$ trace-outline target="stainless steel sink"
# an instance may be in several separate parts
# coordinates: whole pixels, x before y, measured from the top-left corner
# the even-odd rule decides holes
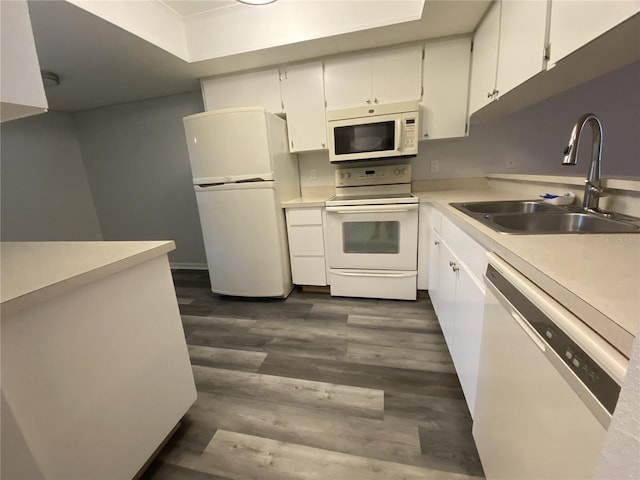
[[[539,201],[529,200],[531,201],[499,201],[477,202],[451,204],[462,211],[466,210],[470,212],[491,214],[498,213],[529,213],[555,211],[562,211],[562,207],[557,206]]]
[[[609,214],[586,212],[576,206],[562,207],[536,201],[498,201],[494,202],[481,202],[451,203],[452,206],[498,232],[512,234],[528,234],[605,233],[640,233],[640,218],[613,213]]]
[[[563,212],[556,213],[534,214],[513,214],[497,215],[492,218],[492,223],[506,232],[513,233],[535,233],[540,234],[553,233],[640,233],[640,226],[630,223],[602,217],[587,213]]]

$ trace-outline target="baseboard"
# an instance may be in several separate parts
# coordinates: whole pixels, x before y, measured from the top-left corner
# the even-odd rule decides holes
[[[183,269],[196,270],[207,270],[208,268],[207,264],[205,263],[178,263],[170,262],[170,268],[173,270]]]

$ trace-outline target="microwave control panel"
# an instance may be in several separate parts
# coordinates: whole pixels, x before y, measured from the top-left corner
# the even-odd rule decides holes
[[[409,155],[414,149],[417,154],[417,143],[416,134],[417,120],[416,116],[403,116],[402,123],[403,121],[402,138],[402,150]]]

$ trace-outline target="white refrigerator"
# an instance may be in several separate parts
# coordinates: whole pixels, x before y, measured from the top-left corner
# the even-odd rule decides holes
[[[206,112],[185,117],[184,122],[195,191],[203,234],[212,292],[220,294],[249,297],[287,297],[292,288],[285,219],[281,203],[300,196],[297,156],[289,153],[285,120],[270,113],[259,106]]]

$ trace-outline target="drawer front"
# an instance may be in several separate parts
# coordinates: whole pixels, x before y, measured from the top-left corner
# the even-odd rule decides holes
[[[442,238],[450,247],[460,261],[464,263],[469,271],[481,285],[484,285],[483,275],[487,264],[485,248],[479,244],[447,218],[443,217],[441,230]]]
[[[322,225],[322,210],[314,208],[305,209],[289,209],[286,212],[288,226],[303,225]]]

